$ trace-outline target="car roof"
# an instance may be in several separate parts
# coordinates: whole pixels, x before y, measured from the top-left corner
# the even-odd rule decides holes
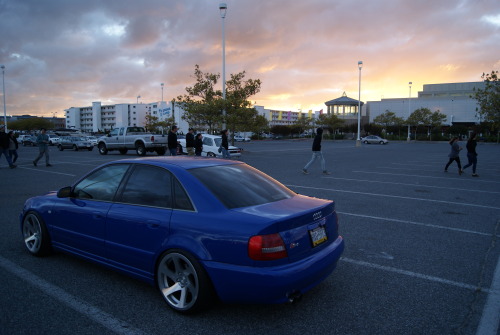
[[[175,166],[179,167],[183,169],[192,169],[197,168],[217,166],[239,164],[244,164],[243,162],[239,161],[220,159],[214,158],[198,157],[176,156],[152,156],[150,157],[145,157],[125,159],[114,161],[109,163],[140,163],[151,164],[166,167],[171,166]]]

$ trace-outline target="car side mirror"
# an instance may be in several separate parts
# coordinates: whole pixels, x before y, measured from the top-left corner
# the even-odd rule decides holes
[[[67,186],[60,189],[57,193],[57,197],[60,198],[67,198],[72,196],[71,186]]]

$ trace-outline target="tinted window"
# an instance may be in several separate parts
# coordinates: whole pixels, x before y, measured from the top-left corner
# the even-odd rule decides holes
[[[213,144],[213,142],[211,138],[205,138],[207,137],[203,138],[203,144],[207,146],[212,146]]]
[[[193,206],[186,192],[180,183],[177,179],[175,179],[174,186],[174,192],[175,196],[174,207],[175,209],[190,210],[194,210]]]
[[[110,133],[111,136],[117,136],[119,132],[119,130],[120,129],[117,128],[113,129]]]
[[[171,174],[167,170],[153,166],[137,165],[132,172],[130,177],[128,179],[122,193],[120,201],[122,202],[140,205],[159,207],[166,207],[171,208],[171,202],[172,198],[171,193]]]
[[[236,165],[230,165],[210,167],[188,170],[195,176],[228,208],[235,208],[251,206],[292,198],[295,193],[265,174],[245,164],[238,164]]]
[[[112,201],[118,187],[123,177],[129,166],[126,164],[117,164],[104,167],[92,173],[77,184],[74,189],[75,197],[82,199],[88,199],[108,201]]]

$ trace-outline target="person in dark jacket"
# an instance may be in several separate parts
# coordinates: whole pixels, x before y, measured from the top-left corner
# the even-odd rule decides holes
[[[478,155],[476,151],[477,142],[476,141],[476,133],[472,133],[466,145],[467,151],[468,164],[463,167],[462,171],[464,170],[472,165],[472,171],[473,169],[472,177],[476,177],[480,176],[476,173],[477,161],[477,157]]]
[[[189,128],[188,132],[186,135],[186,145],[187,155],[191,156],[195,155],[195,151],[194,149],[195,145],[194,130],[193,128]]]
[[[0,125],[0,158],[2,156],[1,155],[5,155],[8,164],[11,169],[17,167],[17,166],[13,164],[11,158],[9,154],[9,137],[5,132],[5,127],[4,125]]]
[[[321,145],[323,129],[321,128],[317,128],[316,136],[315,137],[313,141],[312,150],[312,157],[310,161],[306,164],[302,170],[303,174],[309,174],[308,169],[313,163],[315,160],[319,158],[321,163],[321,167],[323,172],[323,174],[328,175],[331,173],[326,170],[326,163],[321,150]]]
[[[445,167],[444,172],[448,172],[447,170],[453,161],[456,161],[458,166],[458,172],[460,176],[463,172],[461,166],[461,165],[459,154],[461,149],[462,151],[462,147],[458,144],[459,138],[455,136],[448,142],[451,146],[451,150],[449,156],[448,154],[449,160]]]
[[[167,144],[169,152],[170,152],[170,156],[177,156],[177,147],[178,145],[177,134],[176,134],[178,130],[177,126],[173,125],[171,128],[171,129],[168,134],[168,140]]]
[[[197,156],[201,156],[202,150],[203,152],[203,147],[202,134],[200,133],[198,133],[195,138],[194,143],[195,155]]]
[[[226,129],[221,132],[221,135],[222,139],[221,146],[222,158],[225,158],[230,159],[231,157],[229,152],[228,135],[228,130]]]
[[[13,131],[9,131],[8,135],[9,137],[9,155],[12,161],[12,164],[14,164],[18,158],[17,149],[18,151],[18,142],[16,137]]]

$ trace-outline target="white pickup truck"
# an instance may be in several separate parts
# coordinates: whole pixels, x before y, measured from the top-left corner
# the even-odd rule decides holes
[[[134,126],[132,127],[122,127],[113,129],[108,135],[100,137],[97,142],[98,151],[102,155],[106,155],[109,151],[118,150],[122,154],[126,154],[128,150],[135,150],[138,156],[143,156],[148,152],[155,152],[159,155],[164,155],[167,147],[167,137],[163,135],[156,135],[149,133],[147,133],[143,127],[138,127]]]

